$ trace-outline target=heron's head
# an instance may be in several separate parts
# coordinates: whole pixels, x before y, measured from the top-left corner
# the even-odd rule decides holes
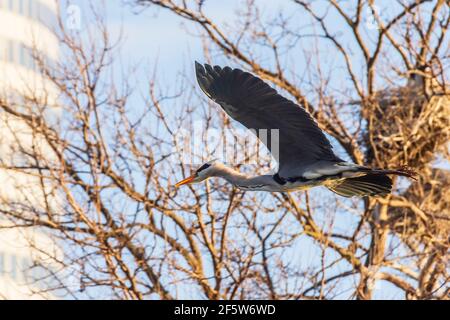
[[[218,161],[213,160],[205,163],[192,173],[192,175],[182,180],[175,184],[175,188],[185,184],[198,183],[203,181],[214,175],[217,169],[221,165]]]

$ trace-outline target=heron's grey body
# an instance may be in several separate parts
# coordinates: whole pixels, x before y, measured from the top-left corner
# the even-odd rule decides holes
[[[333,153],[331,144],[308,112],[303,108],[280,95],[265,82],[249,73],[239,69],[223,68],[206,64],[203,66],[196,62],[196,74],[199,85],[206,95],[221,106],[228,115],[248,128],[268,134],[262,141],[272,152],[272,129],[276,129],[278,136],[278,155],[279,169],[277,174],[250,177],[234,170],[218,162],[214,162],[202,167],[197,173],[198,179],[193,179],[194,182],[203,180],[211,176],[217,176],[222,177],[239,188],[246,190],[281,191],[304,190],[321,184],[336,193],[346,197],[353,196],[380,195],[389,193],[393,184],[387,174],[393,174],[411,176],[410,172],[403,170],[386,170],[374,169],[345,162]]]
[[[243,190],[278,192],[283,192],[305,190],[317,186],[323,186],[340,195],[346,197],[385,194],[389,192],[392,186],[392,181],[385,174],[386,170],[380,170],[381,172],[363,167],[354,164],[342,162],[329,167],[318,167],[323,170],[307,172],[308,179],[303,176],[292,177],[285,180],[278,175],[269,175],[249,176],[233,169],[217,161],[207,163],[209,166],[197,172],[199,182],[213,176],[223,178],[230,183]]]

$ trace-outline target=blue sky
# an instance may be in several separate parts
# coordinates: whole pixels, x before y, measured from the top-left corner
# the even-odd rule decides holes
[[[132,1],[113,0],[104,2],[97,7],[106,7],[105,15],[108,28],[113,39],[122,34],[123,38],[121,49],[121,63],[133,65],[138,63],[142,66],[148,66],[149,68],[139,68],[144,72],[154,66],[156,60],[158,63],[158,81],[169,81],[188,64],[193,67],[193,59],[203,60],[203,53],[200,39],[194,36],[196,28],[193,24],[181,21],[178,17],[166,10],[154,8],[143,9],[130,5]],[[209,16],[220,23],[227,23],[232,24],[235,17],[234,12],[240,1],[236,0],[228,1],[206,1],[204,9]],[[283,5],[279,1],[259,0],[263,13],[272,11],[283,7],[292,5],[290,1],[286,1]],[[81,24],[83,28],[89,20],[85,18],[91,14],[89,1],[83,0],[77,0],[69,2],[78,5],[81,9]]]

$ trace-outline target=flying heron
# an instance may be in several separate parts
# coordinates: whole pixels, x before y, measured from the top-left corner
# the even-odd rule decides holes
[[[250,73],[228,67],[211,66],[207,64],[203,66],[195,61],[196,76],[199,86],[206,95],[221,106],[230,117],[239,122],[249,129],[255,129],[258,133],[262,128],[269,132],[273,129],[278,129],[278,172],[273,175],[248,176],[233,169],[218,161],[211,161],[204,164],[189,177],[177,183],[176,187],[190,183],[197,183],[212,177],[221,177],[242,190],[256,190],[274,192],[282,192],[307,189],[317,186],[324,186],[339,195],[346,197],[384,195],[390,193],[392,186],[392,180],[388,175],[399,175],[414,178],[414,172],[405,168],[395,170],[375,169],[343,161],[333,152],[331,144],[308,112],[303,108],[279,94],[265,82]],[[260,139],[272,152],[270,138]]]

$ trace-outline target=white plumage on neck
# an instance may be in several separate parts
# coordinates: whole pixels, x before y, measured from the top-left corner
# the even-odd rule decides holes
[[[274,190],[269,187],[276,187],[277,183],[273,179],[272,175],[249,176],[224,165],[220,166],[222,167],[216,169],[215,176],[220,177],[224,179],[235,186],[242,189],[249,190]]]
[[[269,175],[249,176],[231,168],[220,162],[213,162],[210,167],[198,173],[201,180],[213,177],[220,177],[237,187],[244,190],[267,191],[284,191],[305,187],[305,183],[298,182],[281,185],[274,180],[273,175]]]

